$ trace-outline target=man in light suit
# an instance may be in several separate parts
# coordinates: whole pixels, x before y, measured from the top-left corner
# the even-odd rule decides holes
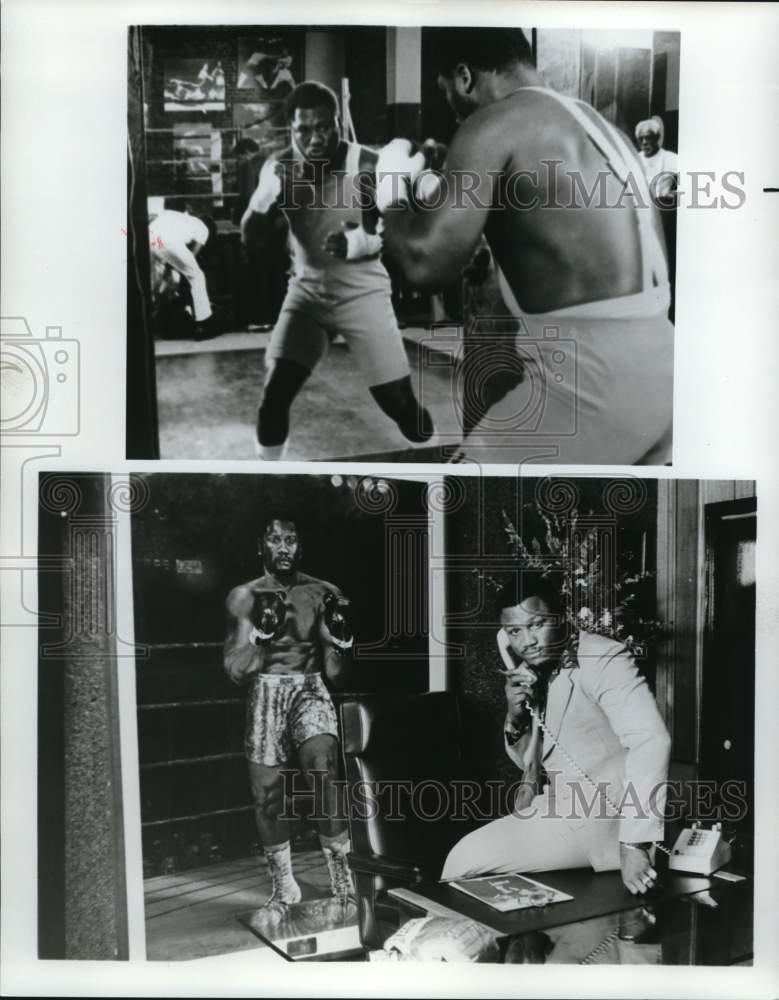
[[[459,841],[447,857],[442,874],[443,881],[494,873],[527,872],[591,866],[596,871],[621,869],[623,881],[631,893],[642,894],[657,880],[653,865],[654,843],[663,839],[665,794],[671,740],[650,690],[624,645],[587,631],[571,639],[563,618],[559,582],[536,573],[524,573],[502,592],[498,649],[505,665],[508,711],[505,726],[506,751],[524,774],[512,814],[492,822]],[[539,792],[541,771],[545,771],[550,782]],[[538,716],[544,719],[547,733],[539,726]],[[621,808],[618,815],[608,801]]]

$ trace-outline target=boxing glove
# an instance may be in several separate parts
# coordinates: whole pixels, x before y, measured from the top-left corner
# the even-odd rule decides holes
[[[284,633],[286,616],[285,594],[281,592],[269,591],[255,592],[254,603],[250,617],[253,627],[249,637],[250,641],[255,645],[266,645],[275,639],[279,639]]]
[[[345,223],[343,231],[346,241],[346,260],[355,260],[374,255],[380,252],[382,248],[382,237],[377,234],[370,234],[365,231],[362,226],[353,226]]]
[[[353,637],[351,627],[346,618],[344,613],[350,602],[347,598],[338,595],[331,591],[325,597],[323,602],[324,622],[337,651],[342,653],[351,648],[353,644]]]
[[[415,153],[412,143],[405,139],[394,139],[380,150],[376,167],[376,202],[378,210],[382,213],[390,207],[408,204],[411,199],[410,185],[425,166],[425,155],[420,149]]]

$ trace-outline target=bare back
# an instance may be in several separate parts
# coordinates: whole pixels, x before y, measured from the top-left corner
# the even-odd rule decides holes
[[[483,228],[496,259],[523,312],[545,312],[574,305],[631,295],[642,291],[642,252],[637,212],[634,203],[635,179],[628,184],[565,106],[545,89],[523,88],[471,114],[455,136],[446,169],[451,179],[458,170],[478,170],[483,179],[477,192],[490,206]],[[614,138],[616,130],[590,107],[579,104],[588,119]],[[627,148],[623,149],[632,174],[642,177],[639,159]],[[656,211],[652,208],[654,232],[662,233]]]

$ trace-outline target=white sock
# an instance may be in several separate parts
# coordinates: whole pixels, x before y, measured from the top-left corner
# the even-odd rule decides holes
[[[348,864],[347,855],[351,848],[348,832],[344,830],[333,838],[320,833],[319,838],[323,853],[327,864],[331,885],[331,890],[334,896],[341,897],[355,894],[355,889],[351,873]]]
[[[260,460],[267,461],[278,461],[283,460],[287,444],[286,440],[281,445],[273,446],[267,446],[255,441],[255,451],[256,455]]]
[[[272,900],[285,903],[295,903],[301,900],[302,894],[301,890],[293,875],[290,842],[286,841],[282,843],[265,847],[264,853],[272,885]]]

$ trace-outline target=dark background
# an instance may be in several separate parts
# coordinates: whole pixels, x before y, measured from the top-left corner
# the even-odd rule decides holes
[[[351,599],[350,614],[355,634],[354,671],[349,691],[425,691],[428,685],[427,563],[426,485],[385,479],[386,492],[366,490],[366,478],[299,475],[150,475],[144,476],[149,501],[132,518],[135,639],[147,649],[136,665],[144,863],[147,874],[159,874],[257,850],[243,747],[245,690],[230,683],[222,668],[226,596],[232,588],[262,574],[255,536],[263,518],[276,511],[287,511],[297,525],[303,544],[302,571],[335,584]],[[395,567],[389,554],[393,537],[415,540],[405,549],[403,567]],[[398,620],[394,592],[407,597]]]
[[[635,487],[636,480],[624,480],[624,493],[620,488],[621,480],[557,477],[553,480],[536,478],[482,477],[461,479],[447,524],[447,600],[450,688],[459,695],[463,715],[464,741],[463,759],[469,762],[473,777],[481,781],[492,779],[513,783],[517,778],[516,767],[506,755],[502,737],[506,708],[503,676],[497,671],[498,657],[495,641],[500,616],[495,604],[495,590],[485,583],[485,576],[499,581],[509,577],[517,564],[508,547],[502,510],[525,540],[538,534],[539,524],[532,510],[523,509],[542,499],[549,509],[570,510],[575,506],[582,518],[591,513],[613,527],[618,568],[638,568],[643,540],[649,573],[654,571],[657,522],[657,481],[641,480],[641,490]],[[651,684],[653,663],[650,658],[641,665]]]

